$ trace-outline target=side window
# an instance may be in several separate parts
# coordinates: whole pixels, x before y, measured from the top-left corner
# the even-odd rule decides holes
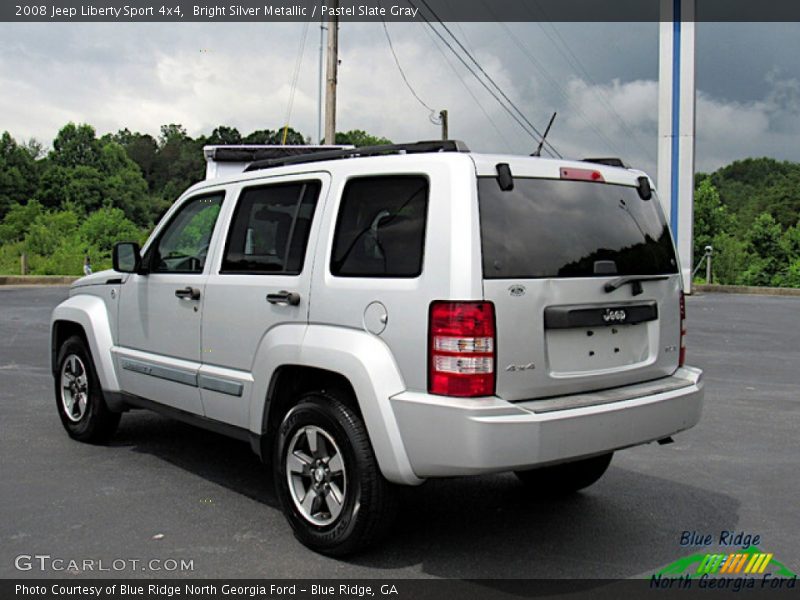
[[[321,187],[320,181],[314,180],[271,185],[244,189],[241,195],[232,220],[220,273],[236,274],[298,274],[302,271],[310,228]]]
[[[420,176],[382,176],[351,179],[344,188],[335,231],[330,269],[333,275],[347,277],[416,277],[422,272],[422,266],[429,187],[427,178]]]
[[[202,273],[208,253],[211,238],[224,196],[222,193],[189,199],[171,220],[157,240],[149,262],[152,272],[173,273]]]

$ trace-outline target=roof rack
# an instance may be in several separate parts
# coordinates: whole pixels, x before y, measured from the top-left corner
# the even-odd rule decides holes
[[[276,145],[254,144],[238,144],[236,145],[215,145],[205,146],[203,150],[206,163],[206,179],[213,179],[230,175],[242,173],[247,166],[255,161],[298,155],[309,154],[315,152],[348,149],[355,147],[351,145]]]
[[[260,160],[256,160],[245,169],[246,172],[288,165],[324,161],[336,159],[394,154],[432,153],[439,152],[469,152],[469,149],[464,142],[457,140],[440,140],[438,141],[420,141],[415,143],[368,146],[344,149],[328,150],[311,153]]]
[[[249,162],[318,152],[353,148],[353,145],[270,145],[242,144],[240,145],[213,145],[204,147],[204,155],[207,161],[224,162]]]
[[[594,163],[608,166],[624,168],[631,168],[626,164],[619,158],[611,157],[605,158],[586,158],[582,159],[582,162]]]

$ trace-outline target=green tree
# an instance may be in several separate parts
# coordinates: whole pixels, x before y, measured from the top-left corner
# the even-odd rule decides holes
[[[96,249],[105,255],[109,255],[114,245],[121,241],[141,241],[142,232],[133,222],[126,218],[125,213],[118,208],[106,207],[92,213],[79,225],[78,232],[81,238],[85,241],[86,245]]]
[[[139,167],[128,155],[122,146],[115,142],[110,142],[102,147],[100,163],[106,180],[106,199],[103,205],[114,206],[123,210],[126,216],[141,226],[151,223],[164,204],[158,199],[152,198],[148,189],[148,185],[143,176]]]
[[[800,258],[800,221],[796,225],[787,229],[784,234],[781,241],[781,246],[785,254],[792,260]]]
[[[40,214],[31,225],[24,239],[24,247],[28,253],[43,256],[51,255],[65,239],[74,239],[77,234],[78,228],[79,216],[74,210],[63,210],[61,211],[47,211]]]
[[[203,141],[193,140],[186,134],[186,130],[181,125],[172,124],[162,126],[156,163],[153,172],[153,188],[161,197],[170,202],[191,185],[203,179],[205,168],[205,161],[202,151]]]
[[[744,234],[749,226],[761,213],[770,212],[783,227],[788,227],[796,223],[800,214],[800,164],[766,158],[750,158],[729,164],[710,175],[712,182],[719,192],[723,203],[728,207],[731,213],[738,216],[739,233]]]
[[[171,142],[181,141],[189,139],[186,129],[181,124],[169,124],[160,126],[160,134],[158,142],[159,148],[162,148]]]
[[[38,170],[32,148],[25,146],[20,146],[8,132],[4,132],[0,137],[0,219],[15,205],[27,203],[34,196],[38,183]]]
[[[236,128],[224,126],[219,126],[212,131],[211,135],[204,140],[205,145],[234,145],[243,143],[241,134]]]
[[[248,144],[281,145],[283,140],[284,129],[280,128],[276,130],[265,129],[254,131],[243,138],[242,143]],[[286,141],[285,145],[303,145],[309,143],[308,139],[299,132],[289,126],[286,132]]]
[[[47,208],[59,208],[71,203],[84,213],[100,207],[107,196],[108,188],[106,177],[97,167],[80,165],[73,167],[64,167],[60,165],[51,164],[43,173],[37,195],[39,201]]]
[[[11,207],[4,217],[0,225],[0,243],[3,244],[23,241],[31,226],[44,211],[40,203],[34,200],[26,204],[16,204]]]
[[[353,145],[358,147],[369,146],[392,144],[391,140],[386,138],[372,135],[362,130],[352,130],[345,132],[336,132],[335,139],[336,144],[349,145]]]
[[[80,166],[91,167],[97,166],[100,158],[100,143],[96,136],[94,128],[87,124],[77,125],[70,123],[59,131],[53,142],[53,149],[48,156],[54,164],[67,168],[72,168]]]
[[[154,138],[148,134],[132,133],[127,128],[119,131],[107,140],[115,142],[124,148],[129,158],[137,164],[148,184],[148,187],[151,192],[155,191],[153,177],[153,172],[155,164],[158,159],[158,144]]]
[[[751,257],[751,261],[742,275],[742,281],[747,285],[766,286],[773,285],[773,280],[785,264],[786,256],[781,245],[782,235],[782,228],[769,213],[763,213],[758,216],[749,230],[746,239]]]
[[[780,287],[800,287],[800,259],[796,259],[790,263],[785,270],[775,276],[773,283]]]
[[[748,251],[746,242],[729,233],[720,233],[714,237],[711,244],[714,248],[713,261],[713,275],[715,283],[735,285],[743,283],[743,274],[750,265],[753,257]]]
[[[714,237],[728,233],[733,230],[733,218],[728,214],[727,207],[722,204],[719,194],[709,178],[705,177],[698,182],[694,196],[694,255],[696,259],[704,255],[706,245],[714,246]]]

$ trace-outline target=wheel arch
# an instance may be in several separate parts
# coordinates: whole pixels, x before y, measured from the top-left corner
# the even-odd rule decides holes
[[[54,374],[57,370],[57,356],[61,344],[73,335],[78,335],[86,342],[103,392],[118,392],[120,389],[112,358],[111,350],[114,344],[111,326],[105,304],[101,298],[87,295],[78,295],[65,300],[54,309],[51,318],[51,368]]]
[[[389,399],[406,388],[389,349],[382,340],[365,332],[329,326],[309,325],[297,341],[295,348],[283,344],[264,354],[267,363],[254,365],[256,377],[259,371],[269,378],[260,387],[265,388],[262,396],[253,396],[250,431],[258,434],[258,443],[253,445],[262,458],[269,459],[275,434],[283,416],[302,394],[319,389],[337,389],[350,398],[350,405],[363,419],[379,465],[384,476],[394,483],[417,485],[423,482],[413,473]],[[284,361],[276,354],[283,354]]]

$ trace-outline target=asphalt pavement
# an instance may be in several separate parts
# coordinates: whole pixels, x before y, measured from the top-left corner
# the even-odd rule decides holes
[[[688,362],[706,370],[706,400],[702,422],[667,446],[650,445],[618,452],[606,476],[588,490],[565,499],[544,501],[528,496],[512,475],[432,481],[403,495],[402,510],[394,535],[372,551],[342,561],[316,555],[297,543],[276,504],[269,474],[245,444],[140,410],[125,414],[113,443],[96,447],[69,440],[57,416],[49,363],[48,319],[51,309],[68,294],[62,287],[0,289],[0,577],[113,577],[540,578],[624,578],[646,576],[696,549],[679,545],[684,530],[718,538],[723,530],[761,536],[760,546],[796,572],[800,570],[800,522],[798,518],[800,434],[800,298],[707,294],[688,299]]]

